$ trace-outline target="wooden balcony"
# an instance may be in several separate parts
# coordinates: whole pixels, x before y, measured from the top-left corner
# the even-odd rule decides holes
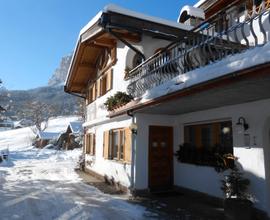
[[[252,1],[235,1],[218,13],[212,16],[192,30],[189,35],[170,45],[167,48],[151,57],[129,72],[126,79],[130,82],[128,86],[128,93],[135,97],[140,97],[148,90],[161,84],[175,77],[180,74],[184,74],[195,69],[220,61],[230,55],[243,52],[250,48],[263,45],[269,41],[270,23],[270,0]]]

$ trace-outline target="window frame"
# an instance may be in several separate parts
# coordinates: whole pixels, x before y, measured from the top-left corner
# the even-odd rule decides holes
[[[93,156],[95,156],[96,152],[96,137],[94,133],[89,133],[85,134],[85,154]]]
[[[89,85],[86,94],[86,104],[88,105],[95,101],[98,98],[103,96],[113,88],[113,69],[111,68],[108,70],[101,76],[96,79],[95,82]]]
[[[124,161],[125,155],[125,129],[123,128],[117,128],[119,129],[114,129],[110,130],[109,141],[110,144],[109,149],[109,157],[111,160],[120,161]],[[114,144],[114,133],[118,134],[117,135],[117,150],[116,154],[117,156],[114,155],[116,146]],[[123,153],[123,158],[121,158],[121,154],[120,149],[121,146],[123,146],[123,150],[122,155]],[[123,135],[123,138],[121,138],[121,131]]]
[[[225,154],[233,154],[233,137],[232,120],[223,120],[221,121],[214,121],[202,123],[188,124],[184,125],[183,134],[184,143],[180,147],[180,157],[183,156],[180,159],[181,162],[186,163],[204,166],[215,166],[215,161],[213,161],[217,155],[223,156]],[[229,128],[226,133],[223,129]],[[210,144],[206,144],[207,146],[203,145],[204,142]]]

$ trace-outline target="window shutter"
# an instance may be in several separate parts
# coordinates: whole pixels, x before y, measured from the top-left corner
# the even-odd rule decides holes
[[[88,103],[89,105],[92,101],[92,91],[90,86],[88,89],[88,95],[87,100],[88,98]]]
[[[87,154],[91,153],[90,152],[89,146],[90,148],[89,143],[89,134],[86,134],[85,137],[85,153]]]
[[[110,133],[109,131],[105,131],[103,137],[103,155],[104,159],[108,159],[109,157],[109,147],[110,139],[109,141]]]
[[[89,94],[87,89],[86,94],[86,98],[85,102],[86,100],[86,105],[90,104],[89,103]]]
[[[84,138],[84,142],[83,153],[85,153],[86,155],[87,143],[87,136],[85,133]]]
[[[88,154],[91,154],[91,146],[92,148],[91,143],[91,134],[88,134]]]
[[[93,155],[97,154],[96,153],[96,138],[94,133],[93,135]]]
[[[106,83],[107,83],[106,87],[106,91],[108,91],[112,89],[113,79],[113,69],[110,69],[107,73],[107,78]]]
[[[130,129],[129,128],[125,128],[124,131],[125,138],[124,151],[124,159],[127,163],[131,163],[132,149],[132,133]]]
[[[97,96],[98,98],[101,94],[100,88],[101,86],[101,79],[98,79],[96,84],[97,88],[96,92],[97,91],[96,97]]]
[[[106,76],[103,76],[100,81],[100,95],[103,96],[106,92],[106,83],[107,79],[106,81]]]
[[[91,155],[95,155],[95,134],[91,133],[90,136],[90,153]]]
[[[96,83],[95,83],[92,88],[92,100],[94,101],[96,98]]]
[[[92,134],[89,134],[89,144],[90,148],[89,146],[90,150],[89,150],[91,155],[93,155],[93,146],[92,141],[93,143],[93,138]]]
[[[111,54],[111,59],[114,64],[115,64],[117,59],[117,55],[116,52],[117,54],[116,48],[115,46],[113,49],[112,47]]]

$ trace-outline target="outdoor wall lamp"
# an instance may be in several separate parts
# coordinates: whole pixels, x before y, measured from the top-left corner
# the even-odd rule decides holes
[[[136,123],[131,123],[129,127],[133,134],[137,134],[137,131],[138,127]]]
[[[249,126],[246,122],[245,118],[243,117],[239,117],[239,118],[236,124],[238,128],[241,128],[238,130],[242,130],[243,129],[245,131],[249,129]]]

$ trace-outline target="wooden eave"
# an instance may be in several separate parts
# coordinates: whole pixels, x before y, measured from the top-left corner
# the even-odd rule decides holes
[[[175,92],[141,103],[139,99],[137,102],[133,102],[133,105],[127,105],[126,108],[124,107],[109,114],[108,117],[112,118],[120,116],[128,113],[129,112],[138,112],[142,110],[153,106],[157,106],[162,103],[166,103],[196,94],[198,94],[211,89],[217,88],[248,79],[256,78],[265,76],[269,76],[270,63],[264,63],[266,64],[261,64],[247,69],[241,70],[228,74],[224,76],[213,79],[193,86],[185,89],[179,90]]]
[[[104,48],[111,48],[116,47],[116,38],[109,32],[112,31],[121,38],[129,42],[137,43],[141,41],[141,37],[143,34],[157,38],[169,40],[173,41],[179,38],[185,37],[189,31],[180,29],[180,28],[169,26],[155,22],[113,12],[104,12],[95,24],[82,33],[81,34],[76,47],[71,64],[65,87],[66,92],[79,94],[84,96],[88,84],[90,80],[95,80],[97,69],[96,65],[98,57]]]
[[[97,68],[97,60],[100,54],[106,48],[112,48],[116,46],[116,40],[111,37],[103,30],[101,30],[90,38],[83,42],[79,41],[73,58],[69,72],[69,76],[66,85],[66,91],[79,94],[84,94],[88,84],[89,80],[94,80],[96,76]]]

